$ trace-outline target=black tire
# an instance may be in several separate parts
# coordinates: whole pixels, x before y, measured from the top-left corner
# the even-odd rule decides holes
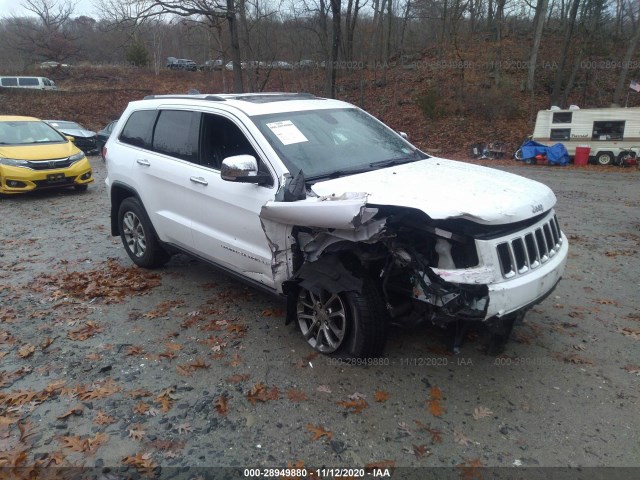
[[[386,310],[378,291],[371,279],[364,279],[361,292],[342,292],[334,295],[323,289],[318,296],[301,287],[299,293],[297,305],[297,321],[303,336],[310,346],[320,353],[343,358],[374,358],[382,355],[386,338]]]
[[[78,192],[86,192],[88,188],[88,184],[82,184],[80,185],[74,185],[74,189]]]
[[[595,158],[596,164],[601,165],[609,165],[613,164],[614,158],[615,158],[612,152],[604,151],[606,152],[597,152],[595,156]]]
[[[145,210],[137,198],[129,197],[122,201],[118,213],[118,226],[122,242],[128,255],[135,264],[141,267],[148,268],[156,268],[165,264],[169,260],[170,256],[162,247],[156,235],[152,225]]]
[[[528,165],[532,165],[537,163],[535,158],[534,157],[531,157],[523,159],[523,162]]]

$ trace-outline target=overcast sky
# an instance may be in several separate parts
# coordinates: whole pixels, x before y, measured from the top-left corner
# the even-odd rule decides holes
[[[21,0],[0,0],[0,17],[9,17],[13,15],[21,15],[27,13],[21,6],[22,2]],[[91,16],[97,20],[98,17],[93,6],[93,0],[78,0],[73,17],[84,15]]]

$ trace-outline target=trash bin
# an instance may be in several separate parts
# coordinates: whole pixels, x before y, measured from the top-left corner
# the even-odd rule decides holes
[[[589,146],[577,146],[575,152],[574,161],[574,165],[583,166],[587,165],[588,163],[590,148]]]

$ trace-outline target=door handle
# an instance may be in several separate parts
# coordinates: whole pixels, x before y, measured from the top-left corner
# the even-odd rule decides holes
[[[140,165],[145,166],[149,166],[151,165],[149,161],[145,159],[137,159],[136,162]]]
[[[199,177],[191,176],[190,178],[191,182],[192,182],[203,185],[208,185],[208,183],[203,177]]]

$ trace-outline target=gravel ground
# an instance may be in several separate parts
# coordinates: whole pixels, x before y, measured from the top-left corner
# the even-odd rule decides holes
[[[572,247],[565,277],[551,297],[531,310],[500,358],[483,354],[488,337],[483,330],[473,331],[459,356],[450,356],[444,348],[444,333],[432,327],[391,331],[385,357],[370,365],[350,366],[312,353],[294,325],[284,326],[283,303],[232,280],[206,264],[182,255],[176,256],[161,270],[150,272],[133,267],[118,239],[110,236],[104,165],[100,157],[92,157],[96,180],[86,193],[51,191],[0,200],[0,466],[71,466],[125,468],[123,475],[182,471],[176,467],[382,467],[397,468],[391,476],[423,471],[402,467],[443,467],[456,478],[472,478],[483,467],[513,467],[500,471],[509,476],[520,467],[637,467],[640,463],[640,375],[640,312],[638,308],[640,224],[640,171],[539,167],[499,167],[550,184],[558,197],[557,215]],[[337,472],[323,471],[319,477],[332,477]]]

